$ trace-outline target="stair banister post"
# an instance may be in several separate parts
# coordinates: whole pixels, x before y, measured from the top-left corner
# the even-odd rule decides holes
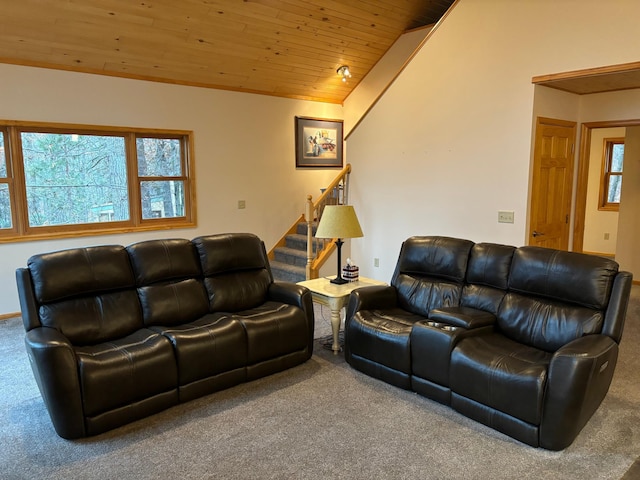
[[[312,228],[314,217],[313,213],[314,211],[314,206],[312,200],[312,195],[308,195],[305,207],[305,218],[307,226],[307,255],[306,270],[305,275],[307,280],[311,279],[311,271],[313,260],[313,235]]]

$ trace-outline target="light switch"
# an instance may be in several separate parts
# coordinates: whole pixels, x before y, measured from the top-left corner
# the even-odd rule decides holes
[[[498,214],[498,223],[514,223],[514,211],[499,211]]]

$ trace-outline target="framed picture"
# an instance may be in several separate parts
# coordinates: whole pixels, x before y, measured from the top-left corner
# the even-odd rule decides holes
[[[329,120],[295,116],[296,167],[320,167],[325,168],[330,167],[339,168],[343,167],[343,120]]]

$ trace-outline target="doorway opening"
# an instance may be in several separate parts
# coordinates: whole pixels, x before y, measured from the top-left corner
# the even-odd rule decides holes
[[[632,120],[610,121],[594,122],[586,122],[581,125],[581,133],[578,166],[577,183],[575,207],[572,250],[578,252],[588,251],[590,253],[602,253],[597,251],[593,252],[594,248],[585,248],[585,231],[589,209],[593,210],[592,206],[588,208],[588,197],[591,190],[595,187],[592,180],[590,185],[589,174],[592,166],[593,158],[591,149],[593,144],[592,140],[599,132],[604,130],[629,127],[634,126],[640,126],[640,119]],[[618,227],[616,217],[616,237]],[[615,253],[615,244],[613,250]],[[608,239],[611,241],[615,239]]]

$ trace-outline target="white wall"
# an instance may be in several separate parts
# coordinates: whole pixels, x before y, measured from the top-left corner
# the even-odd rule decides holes
[[[583,250],[587,252],[610,254],[615,254],[618,228],[618,211],[604,211],[598,209],[600,201],[600,188],[604,150],[604,138],[625,138],[625,128],[619,127],[617,128],[601,128],[592,130],[590,150],[586,208],[585,213],[585,223],[583,245]],[[608,239],[603,238],[608,234]]]
[[[432,26],[413,30],[402,35],[396,41],[349,95],[344,102],[344,131],[346,136],[389,84],[413,54],[431,30]]]
[[[215,90],[9,65],[0,65],[0,118],[7,120],[38,121],[190,130],[194,130],[198,228],[191,229],[4,244],[0,244],[0,283],[5,286],[0,292],[0,314],[15,312],[19,310],[14,274],[16,268],[24,265],[31,254],[79,246],[112,243],[127,245],[134,242],[151,238],[181,237],[188,238],[220,232],[245,231],[259,234],[269,250],[304,209],[306,194],[319,195],[319,188],[330,182],[338,172],[334,169],[295,169],[294,120],[295,115],[328,118],[342,118],[342,106]],[[238,210],[236,202],[241,199],[246,200],[246,210]]]
[[[637,61],[638,52],[630,38],[636,38],[640,1],[558,0],[553,2],[533,0],[460,0],[391,87],[348,139],[349,159],[358,175],[352,175],[352,199],[366,235],[353,243],[351,257],[360,265],[362,275],[388,281],[393,271],[401,242],[411,235],[447,235],[517,245],[526,244],[527,200],[529,189],[534,88],[530,79],[538,75]],[[515,210],[515,224],[497,224],[497,210]],[[380,268],[373,268],[374,257],[380,258]]]

